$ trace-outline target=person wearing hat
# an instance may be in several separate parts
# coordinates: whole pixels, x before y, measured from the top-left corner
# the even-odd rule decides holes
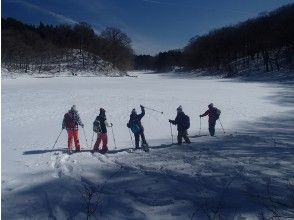
[[[133,109],[130,116],[129,122],[127,123],[127,127],[131,129],[131,130],[134,134],[135,138],[135,145],[136,149],[139,149],[139,144],[140,138],[141,136],[142,143],[142,147],[148,147],[148,143],[146,141],[144,133],[144,128],[142,125],[141,120],[144,116],[145,115],[145,111],[144,106],[140,105],[141,110],[141,114],[137,114],[136,109]]]
[[[168,121],[174,125],[177,125],[178,135],[177,137],[178,145],[180,145],[182,144],[182,140],[184,137],[185,142],[188,144],[192,143],[191,142],[188,136],[188,129],[190,126],[189,117],[184,113],[181,104],[177,109],[177,115],[175,119],[176,120],[170,120]]]
[[[84,127],[84,125],[81,120],[77,110],[76,105],[73,105],[69,111],[64,115],[64,118],[62,124],[62,129],[66,129],[68,133],[68,151],[71,152],[72,150],[72,143],[74,140],[76,150],[77,152],[80,151],[80,147],[78,129],[78,125],[81,125],[79,126]]]
[[[108,145],[107,147],[108,142],[107,129],[107,127],[111,127],[113,126],[111,122],[110,125],[107,121],[106,115],[106,111],[104,108],[100,108],[100,112],[95,121],[98,121],[99,123],[100,129],[99,127],[99,132],[97,132],[97,139],[94,146],[93,151],[93,152],[98,151],[101,153],[106,153],[108,150]],[[101,141],[102,143],[102,147],[100,150],[99,148]]]
[[[199,118],[204,117],[208,115],[209,119],[208,120],[209,128],[209,132],[211,136],[214,136],[215,134],[215,129],[216,121],[218,120],[221,113],[221,111],[215,107],[214,107],[213,103],[210,103],[208,106],[208,110],[203,114],[198,117],[201,117]]]

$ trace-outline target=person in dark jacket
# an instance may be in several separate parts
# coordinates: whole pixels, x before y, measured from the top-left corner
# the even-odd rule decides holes
[[[69,111],[64,115],[64,118],[62,124],[62,129],[66,129],[68,133],[68,149],[70,153],[72,149],[72,143],[74,140],[76,151],[80,151],[80,147],[78,129],[78,125],[81,125],[79,126],[84,127],[84,125],[81,120],[75,105],[73,105]]]
[[[176,120],[170,120],[168,121],[174,125],[177,125],[178,134],[177,138],[179,146],[180,145],[182,144],[182,140],[184,137],[185,142],[188,144],[190,144],[191,143],[189,138],[188,136],[188,132],[186,127],[185,129],[184,121],[185,113],[183,111],[182,106],[179,106],[177,109],[177,115],[175,119]]]
[[[101,108],[100,107],[100,112],[98,116],[96,117],[96,121],[99,121],[100,127],[100,132],[97,133],[97,139],[93,149],[93,153],[94,151],[98,151],[101,153],[106,153],[108,150],[108,145],[107,147],[108,142],[107,129],[107,127],[111,127],[112,125],[112,123],[109,124],[107,121],[106,117],[106,113],[105,109]],[[102,147],[100,151],[99,148],[99,147],[102,140]]]
[[[212,103],[208,105],[208,109],[204,114],[200,115],[200,119],[202,117],[204,117],[208,115],[209,119],[208,118],[209,128],[209,132],[211,136],[214,136],[215,134],[215,128],[216,122],[219,118],[221,111],[212,105],[214,104]]]
[[[148,143],[146,141],[144,133],[144,128],[142,125],[141,120],[144,116],[145,115],[145,111],[144,106],[140,105],[141,109],[141,114],[137,114],[136,109],[133,109],[130,116],[129,122],[127,123],[127,127],[131,129],[134,134],[135,138],[135,146],[137,150],[139,147],[139,141],[141,136],[142,142],[142,147],[148,147]]]

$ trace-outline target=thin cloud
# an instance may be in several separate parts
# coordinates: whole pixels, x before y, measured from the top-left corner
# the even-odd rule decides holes
[[[75,20],[69,17],[57,13],[41,7],[37,5],[21,0],[13,0],[9,2],[19,3],[31,9],[33,9],[49,15],[55,18],[60,22],[65,23],[75,24],[79,23]]]
[[[251,15],[255,15],[255,13],[247,11],[237,10],[225,8],[222,9],[218,8],[209,7],[197,5],[196,7],[201,9],[213,11],[231,12],[236,13]],[[179,7],[184,6],[188,6],[190,5],[189,2],[182,2],[178,4],[176,3],[166,2],[154,0],[138,0],[140,1],[150,3],[161,5],[167,5]]]

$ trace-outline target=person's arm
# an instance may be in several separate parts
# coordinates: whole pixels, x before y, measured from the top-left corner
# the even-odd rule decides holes
[[[64,116],[62,123],[62,130],[66,128],[65,118]]]
[[[176,124],[175,120],[170,120],[168,121],[174,125],[176,125]]]
[[[127,127],[130,128],[131,126],[131,119],[130,117],[128,124],[127,122]]]
[[[177,115],[175,119],[176,120],[170,120],[168,121],[174,125],[177,125],[178,124],[179,116]]]
[[[77,112],[77,120],[78,124],[82,127],[84,127],[84,125],[81,120],[79,114]]]
[[[141,110],[141,114],[138,115],[140,121],[144,116],[145,114],[145,108],[141,105],[140,104]]]
[[[204,114],[200,115],[200,117],[204,117],[208,115],[209,114],[209,110],[207,110]]]
[[[112,127],[114,125],[112,123],[108,123],[108,121],[106,119],[104,122],[106,127]]]

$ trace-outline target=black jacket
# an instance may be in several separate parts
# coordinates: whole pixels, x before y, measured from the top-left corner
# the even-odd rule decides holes
[[[138,125],[142,130],[143,132],[144,128],[142,125],[141,120],[144,117],[145,113],[145,109],[141,107],[141,114],[132,113],[130,116],[129,123],[128,121],[127,127],[131,128],[134,125]]]
[[[203,117],[208,115],[209,119],[209,121],[213,122],[214,121],[218,120],[219,119],[220,111],[220,110],[215,107],[211,107],[213,108],[208,109],[205,113],[200,116]]]
[[[97,119],[95,120],[99,120],[101,128],[101,132],[103,133],[107,133],[107,129],[105,121],[106,121],[106,116],[105,115],[101,115],[101,114],[95,118]]]
[[[183,131],[187,130],[183,128],[184,124],[184,116],[185,116],[184,112],[179,112],[176,117],[175,120],[170,120],[171,123],[175,125],[177,125],[177,130],[179,131]]]

